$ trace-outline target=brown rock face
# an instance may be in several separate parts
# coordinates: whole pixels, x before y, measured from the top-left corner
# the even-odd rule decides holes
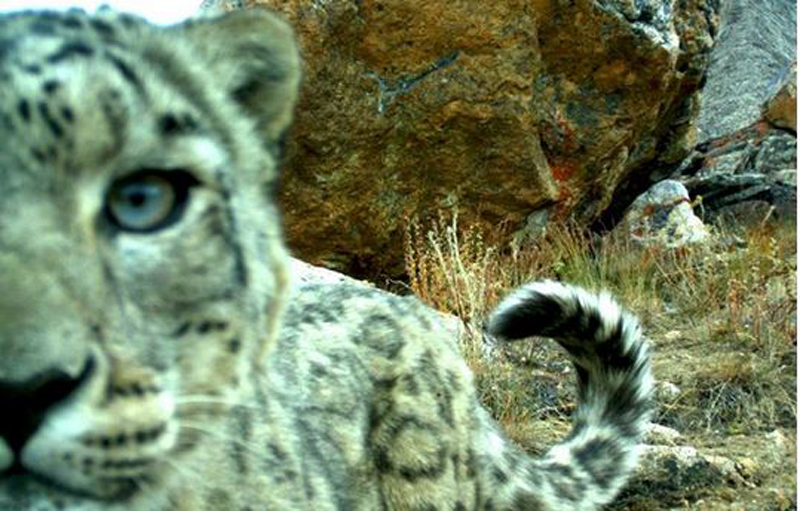
[[[282,11],[297,29],[306,61],[305,86],[296,124],[288,144],[288,161],[283,193],[289,242],[298,258],[359,276],[402,273],[403,229],[408,216],[432,217],[441,209],[458,208],[461,224],[478,224],[488,235],[502,238],[523,227],[530,216],[573,217],[585,223],[599,220],[609,208],[622,210],[627,201],[650,185],[649,175],[682,160],[692,145],[691,128],[696,111],[696,90],[702,80],[716,20],[716,0],[648,1],[470,0],[250,0]]]
[[[796,60],[789,69],[785,78],[776,94],[765,104],[764,113],[765,119],[775,126],[781,128],[790,130],[796,133],[797,97],[796,98],[797,64]]]

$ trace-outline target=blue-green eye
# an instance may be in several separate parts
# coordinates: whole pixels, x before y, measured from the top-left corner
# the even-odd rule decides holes
[[[122,179],[113,184],[106,197],[105,212],[108,219],[121,230],[136,232],[148,232],[163,228],[177,220],[184,209],[187,201],[189,188],[197,181],[187,173],[182,171],[142,171]]]

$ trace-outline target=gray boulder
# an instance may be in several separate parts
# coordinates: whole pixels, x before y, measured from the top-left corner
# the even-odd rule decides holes
[[[699,143],[680,167],[679,174],[693,200],[700,196],[702,207],[697,210],[704,221],[718,224],[746,226],[761,225],[768,221],[787,221],[796,224],[796,183],[793,178],[796,173],[797,144],[796,135],[796,3],[788,0],[731,0],[724,3],[721,12],[721,31],[712,54],[707,83],[701,95],[701,107],[698,121]]]
[[[720,32],[712,53],[707,82],[702,93],[698,125],[700,140],[707,140],[721,137],[750,126],[762,117],[762,106],[777,93],[780,85],[796,58],[796,2],[792,0],[729,0],[722,3]]]
[[[709,237],[708,229],[694,213],[690,204],[689,194],[685,186],[676,180],[665,180],[656,184],[636,199],[627,212],[622,224],[632,239],[640,244],[647,246],[655,244],[670,248],[676,248],[707,241]]]

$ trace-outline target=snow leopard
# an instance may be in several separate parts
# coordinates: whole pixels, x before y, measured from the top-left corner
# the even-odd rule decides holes
[[[27,11],[0,15],[0,377],[0,509],[48,511],[309,510],[519,511],[596,509],[615,498],[633,470],[650,411],[650,356],[637,319],[607,294],[553,281],[532,282],[512,292],[485,320],[486,335],[507,343],[535,336],[555,338],[574,365],[578,401],[569,435],[537,458],[513,443],[479,401],[473,375],[439,316],[416,299],[350,284],[297,284],[292,278],[277,195],[283,148],[298,97],[302,72],[300,52],[289,24],[265,9],[249,9],[163,26],[112,10]]]

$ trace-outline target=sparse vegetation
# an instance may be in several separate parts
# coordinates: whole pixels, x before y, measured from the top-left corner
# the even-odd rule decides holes
[[[772,225],[746,232],[716,232],[717,243],[678,250],[638,247],[625,235],[614,234],[601,238],[570,225],[552,227],[535,245],[502,247],[488,246],[476,230],[458,225],[457,216],[442,215],[430,226],[411,220],[406,234],[406,259],[410,290],[433,307],[457,315],[467,326],[461,340],[465,355],[473,369],[483,401],[511,435],[534,454],[542,451],[569,428],[569,414],[574,405],[569,364],[553,343],[523,342],[501,349],[501,356],[486,359],[480,321],[507,291],[530,280],[552,278],[593,288],[609,288],[624,305],[639,315],[655,349],[654,368],[656,379],[676,384],[681,393],[659,404],[655,422],[679,430],[688,442],[699,445],[723,445],[714,453],[724,455],[727,439],[761,435],[780,427],[793,440],[796,436],[796,236],[793,225]],[[761,502],[759,490],[789,494],[788,507],[751,505],[741,509],[794,509],[796,460],[788,468],[769,467],[747,491],[756,493],[753,502]],[[723,508],[733,502],[730,488],[708,488],[707,492],[673,498],[697,509]],[[615,509],[659,509],[651,502],[637,501],[634,496]],[[758,460],[758,454],[739,451],[729,453],[733,460],[746,455]],[[715,508],[715,492],[727,503]]]

